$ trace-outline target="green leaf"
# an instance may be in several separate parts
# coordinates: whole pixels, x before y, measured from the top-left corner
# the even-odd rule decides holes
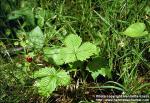
[[[92,61],[88,64],[87,69],[90,73],[91,71],[91,74],[94,80],[100,75],[104,76],[104,77],[108,76],[106,77],[111,78],[111,70],[108,66],[108,64],[106,60],[104,59],[106,58],[99,57],[98,58],[94,58],[93,61]]]
[[[67,72],[66,72],[63,70],[62,70],[58,72],[57,75],[58,79],[57,84],[60,86],[68,86],[66,85],[70,84],[70,77]]]
[[[69,35],[65,38],[64,43],[68,48],[72,48],[76,49],[80,46],[82,41],[80,37],[76,35],[72,34]]]
[[[52,76],[52,74],[56,74],[56,70],[54,68],[50,68],[46,67],[41,69],[38,71],[34,72],[33,78],[43,77],[47,76],[51,74]]]
[[[66,47],[62,48],[60,52],[62,53],[60,54],[64,56],[63,59],[65,63],[76,62],[74,61],[81,60],[81,61],[85,60],[94,54],[98,53],[97,52],[96,46],[93,44],[89,42],[84,42],[86,43],[81,44],[82,41],[80,37],[76,35],[70,34],[72,35],[70,35],[65,38],[64,45],[65,43]]]
[[[53,58],[53,61],[51,61],[58,65],[60,65],[64,63],[62,56],[60,53],[60,49],[58,48],[44,48],[44,56],[47,62],[48,60],[49,62],[49,58]]]
[[[64,47],[66,48],[62,48],[60,52],[60,55],[62,55],[62,60],[63,58],[64,63],[68,63],[77,61],[76,54],[75,56],[75,51],[71,48]]]
[[[104,78],[107,74],[107,69],[109,68],[100,68],[102,69],[98,70],[98,73],[104,76]]]
[[[93,54],[97,54],[97,50],[98,51],[95,45],[89,42],[84,42],[86,43],[81,44],[82,41],[80,37],[76,35],[72,34],[69,35],[65,38],[64,43],[66,47],[56,48],[55,49],[47,48],[47,50],[44,50],[44,54],[47,54],[45,55],[49,54],[50,55],[51,53],[51,56],[48,57],[53,58],[54,62],[58,65],[63,65],[61,64],[67,63],[74,62],[79,60],[82,61],[87,59],[91,57],[89,56],[95,55]]]
[[[34,87],[35,85],[38,89],[39,94],[43,96],[48,96],[56,89],[57,85],[56,86],[57,78],[55,77],[45,77],[41,79],[40,79],[35,82]]]
[[[92,72],[91,70],[91,75],[94,80],[96,80],[96,79],[100,74],[99,70],[95,71]]]
[[[123,32],[123,34],[128,36],[131,37],[140,37],[144,36],[148,34],[148,31],[145,31],[146,26],[145,25],[144,23],[135,23],[131,25]]]
[[[85,42],[87,43],[82,44],[79,48],[76,53],[77,59],[82,61],[85,60],[94,54],[98,53],[97,52],[97,50],[96,46],[89,42]]]
[[[44,67],[46,68],[42,68],[38,71],[35,71],[33,75],[33,78],[38,79],[35,82],[34,86],[37,87],[39,94],[43,96],[48,96],[59,86],[66,86],[70,83],[71,79],[67,72],[63,71],[65,70],[58,71],[54,70],[56,69],[52,67],[53,68]]]
[[[43,47],[45,38],[44,37],[43,33],[40,28],[40,27],[37,26],[37,27],[30,32],[28,36],[29,43],[30,42],[33,44],[29,46],[31,46],[37,49],[41,49]]]
[[[111,78],[111,70],[108,68],[99,68],[99,69],[95,71],[92,71],[88,70],[90,71],[92,76],[94,80],[100,75],[104,76],[104,77],[108,76],[106,77]]]

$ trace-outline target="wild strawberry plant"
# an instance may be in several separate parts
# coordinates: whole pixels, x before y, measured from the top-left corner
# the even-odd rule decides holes
[[[48,47],[49,48],[44,48],[44,54],[46,58],[52,58],[57,65],[60,65],[73,62],[78,61],[78,60],[83,61],[89,58],[91,58],[89,57],[95,54],[97,54],[97,49],[95,45],[89,42],[84,42],[86,43],[80,44],[82,43],[82,39],[78,36],[73,34],[71,34],[69,35],[65,38],[64,43],[65,47],[56,48],[52,48]]]
[[[96,78],[100,75],[104,76],[105,77],[112,78],[111,72],[112,72],[108,65],[108,61],[103,59],[105,59],[106,58],[101,58],[99,54],[100,50],[99,49],[94,43],[88,42],[82,42],[82,38],[77,35],[73,34],[70,34],[66,36],[62,42],[62,46],[45,47],[45,36],[43,32],[39,26],[35,27],[32,31],[27,33],[25,43],[25,47],[31,49],[33,49],[33,52],[28,54],[36,54],[38,51],[43,50],[43,57],[45,61],[51,64],[52,64],[56,65],[53,67],[49,67],[39,68],[39,70],[34,72],[32,77],[36,80],[34,84],[35,89],[37,88],[39,94],[43,96],[49,96],[60,86],[66,86],[70,84],[71,82],[71,78],[68,71],[67,73],[65,70],[61,70],[61,65],[66,64],[74,63],[78,61],[82,61],[83,62],[87,60],[91,57],[92,57],[92,61],[87,64],[86,70],[90,72],[93,79],[96,80]],[[147,31],[143,31],[145,30],[145,25],[142,23],[135,23],[128,27],[123,33],[125,35],[132,37],[139,37],[147,35]],[[28,57],[26,59],[29,64],[32,60],[32,58]],[[55,68],[55,67],[56,66],[60,67],[60,69]],[[32,56],[33,57],[36,55]]]
[[[123,0],[103,1],[102,0],[97,2],[89,0],[70,1],[64,0],[38,0],[38,2],[35,0],[19,0],[7,0],[5,1],[0,1],[2,15],[6,11],[6,15],[0,17],[0,31],[3,37],[12,38],[14,35],[13,47],[19,47],[17,55],[15,48],[10,50],[8,48],[4,43],[8,43],[9,41],[2,40],[3,42],[0,41],[0,45],[2,45],[1,53],[5,53],[5,57],[7,55],[13,64],[13,57],[18,58],[15,69],[10,66],[12,70],[4,68],[8,66],[0,64],[2,78],[0,82],[3,81],[0,85],[5,84],[14,90],[16,89],[16,84],[25,87],[34,87],[29,89],[33,89],[37,92],[33,95],[32,94],[33,90],[27,90],[27,92],[23,93],[19,89],[19,92],[24,95],[26,101],[26,95],[32,95],[30,99],[33,103],[32,98],[36,98],[37,93],[45,97],[53,96],[53,93],[63,86],[69,87],[75,84],[75,95],[80,89],[89,88],[96,88],[100,90],[88,90],[88,92],[98,92],[105,88],[113,90],[118,90],[123,94],[137,94],[147,89],[150,84],[145,82],[143,78],[142,79],[138,77],[138,73],[139,68],[145,70],[149,68],[149,58],[148,53],[150,37],[148,32],[149,28],[149,15],[150,7],[143,4],[148,4],[148,0],[135,2],[131,0],[127,1]],[[4,99],[9,91],[5,93],[2,90],[3,94],[0,100]],[[17,6],[12,8],[10,5],[4,5],[6,1],[10,4]],[[100,78],[105,78],[105,82],[104,86],[100,86],[103,80]],[[15,52],[12,57],[11,51]],[[107,80],[114,80],[108,83]],[[135,4],[139,4],[141,6],[135,6]],[[20,98],[18,94],[15,98]],[[8,95],[9,101],[11,96]],[[149,93],[148,89],[145,93]],[[18,101],[10,101],[16,103]],[[148,73],[140,73],[142,74],[149,74]],[[42,98],[42,103],[45,98]],[[110,6],[104,6],[108,4]],[[7,7],[4,9],[1,7]],[[136,21],[142,21],[140,22],[134,22]],[[94,85],[94,87],[88,87]],[[118,32],[123,30],[123,32]],[[16,78],[17,84],[15,81]]]
[[[36,86],[40,95],[41,94],[43,96],[50,96],[55,89],[59,86],[66,86],[70,84],[71,80],[70,76],[69,76],[68,72],[66,72],[63,70],[57,70],[53,67],[44,67],[46,68],[42,68],[38,71],[35,71],[33,75],[33,78],[37,79],[36,80],[34,84],[35,88]]]

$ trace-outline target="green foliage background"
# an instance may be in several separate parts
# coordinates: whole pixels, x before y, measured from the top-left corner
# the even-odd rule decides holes
[[[69,102],[90,101],[84,94],[88,88],[94,88],[89,92],[96,91],[94,92],[104,94],[109,92],[117,94],[118,90],[122,93],[129,94],[150,94],[149,78],[150,74],[150,58],[149,54],[150,36],[149,37],[150,29],[150,0],[0,0],[0,54],[1,52],[0,61],[0,101],[7,103],[11,102],[15,103],[24,102],[33,102],[37,101],[43,103],[55,101],[57,91],[60,96],[65,98],[65,101]],[[32,77],[32,74],[42,68],[47,66],[51,67],[55,67],[56,70],[63,69],[68,72],[69,72],[72,79],[70,84],[67,88],[71,88],[71,85],[79,85],[79,88],[75,88],[76,96],[81,98],[76,98],[67,94],[67,89],[61,86],[57,88],[51,96],[45,97],[39,95],[34,85],[35,81]],[[59,53],[59,49],[63,48],[67,48],[68,45],[65,41],[67,37],[72,41],[69,37],[70,34],[75,35],[81,39],[82,39],[82,45],[85,43],[90,43],[90,47],[86,46],[84,50],[93,46],[94,50],[94,55],[91,49],[92,53],[83,59],[75,57],[72,61],[66,60],[57,64],[54,58],[54,56],[45,55],[46,48],[50,49],[55,53]],[[24,59],[28,56],[32,57],[33,61],[29,63]],[[16,53],[17,47],[23,47],[23,50]],[[63,55],[67,54],[70,49],[65,49]],[[60,92],[62,87],[63,88],[63,95]],[[38,61],[38,57],[43,58]],[[72,42],[73,46],[77,44]],[[97,91],[101,88],[101,92]],[[62,98],[60,102],[64,102]],[[141,25],[136,23],[142,23]],[[138,28],[141,26],[142,29]],[[96,47],[97,52],[95,52]],[[83,52],[82,54],[87,52]],[[112,81],[114,82],[107,82]]]

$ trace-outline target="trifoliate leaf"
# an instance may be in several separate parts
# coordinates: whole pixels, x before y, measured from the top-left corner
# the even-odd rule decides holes
[[[49,75],[56,74],[56,70],[54,68],[50,68],[47,67],[43,68],[42,68],[38,71],[34,72],[33,78],[35,78],[44,77]]]
[[[39,27],[38,26],[30,32],[28,38],[29,42],[33,43],[31,44],[33,45],[29,45],[37,49],[41,49],[43,47],[45,38],[44,37],[43,33]]]
[[[56,86],[57,78],[55,77],[51,77],[53,76],[49,77],[47,77],[49,76],[45,77],[36,81],[34,85],[35,86],[38,88],[38,91],[40,95],[44,96],[48,96],[56,89],[57,85]]]
[[[34,78],[37,79],[35,82],[34,86],[37,87],[39,94],[43,96],[48,96],[59,86],[65,86],[69,84],[71,79],[69,75],[64,70],[58,71],[54,70],[56,69],[52,67],[53,68],[44,67],[46,68],[42,68],[38,71],[35,71],[33,75]]]
[[[47,48],[47,50],[44,50],[44,54],[50,54],[52,55],[48,57],[53,58],[54,62],[58,65],[63,65],[61,64],[73,62],[80,60],[82,61],[87,59],[91,56],[95,54],[99,54],[97,52],[98,50],[95,45],[89,42],[84,42],[86,43],[81,44],[82,41],[80,37],[76,35],[71,34],[69,35],[65,38],[64,43],[66,47],[56,48],[55,49]]]
[[[66,47],[61,49],[61,55],[65,56],[63,58],[65,63],[76,62],[74,61],[81,60],[81,61],[85,60],[94,54],[98,53],[97,52],[96,46],[93,44],[89,42],[84,42],[86,43],[81,44],[82,41],[81,38],[75,35],[71,34],[72,35],[67,36],[64,43],[65,43]]]
[[[67,86],[70,82],[70,77],[67,72],[66,72],[63,70],[62,70],[58,72],[57,75],[58,79],[57,84],[60,86]]]
[[[145,25],[144,23],[135,23],[131,25],[123,32],[123,34],[128,36],[131,37],[140,37],[144,36],[148,34],[148,31],[145,31],[146,26]]]

